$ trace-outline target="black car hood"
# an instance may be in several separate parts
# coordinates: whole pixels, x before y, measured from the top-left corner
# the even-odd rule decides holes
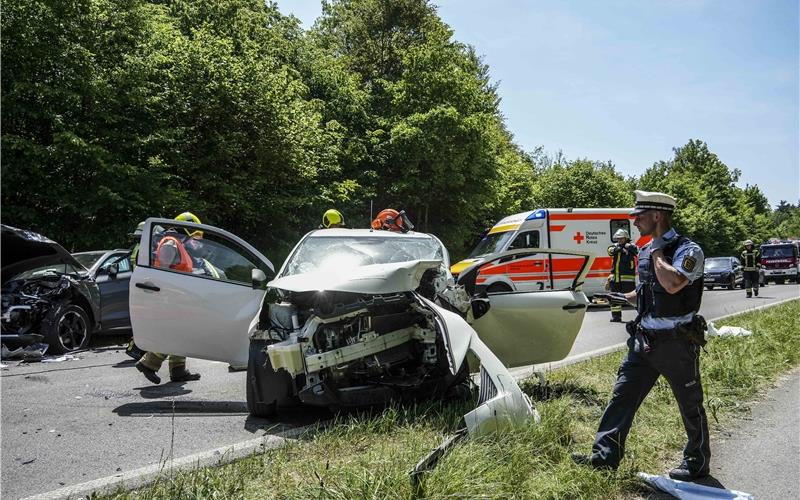
[[[0,247],[0,263],[3,283],[14,276],[29,269],[52,264],[69,264],[79,269],[85,269],[67,250],[57,243],[33,231],[19,229],[2,224]]]

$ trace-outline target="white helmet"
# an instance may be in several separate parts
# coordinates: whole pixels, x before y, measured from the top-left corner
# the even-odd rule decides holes
[[[749,239],[744,242],[744,246],[751,246],[753,245],[753,241]]]
[[[626,240],[630,240],[630,237],[628,232],[624,229],[620,228],[614,233],[613,237],[613,241],[618,241],[619,238],[625,238]]]

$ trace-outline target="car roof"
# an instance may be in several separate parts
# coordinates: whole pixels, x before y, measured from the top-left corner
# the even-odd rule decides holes
[[[402,238],[420,238],[433,239],[432,234],[410,231],[406,233],[382,230],[362,229],[336,228],[331,229],[320,229],[312,231],[308,235],[309,238],[318,237],[357,237]]]

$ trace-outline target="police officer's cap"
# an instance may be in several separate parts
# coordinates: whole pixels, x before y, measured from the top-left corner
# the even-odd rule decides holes
[[[676,199],[673,197],[664,193],[635,190],[636,202],[634,209],[629,215],[638,215],[649,210],[658,210],[670,212],[674,211],[676,204]]]

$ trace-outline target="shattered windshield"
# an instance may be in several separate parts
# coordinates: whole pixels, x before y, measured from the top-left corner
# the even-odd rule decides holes
[[[335,269],[352,268],[375,264],[381,264],[405,262],[416,260],[440,260],[444,259],[441,245],[434,238],[397,237],[336,237],[307,237],[287,263],[283,276]]]
[[[475,258],[500,252],[506,244],[516,232],[514,231],[507,231],[490,234],[482,239],[471,253],[468,258]]]

